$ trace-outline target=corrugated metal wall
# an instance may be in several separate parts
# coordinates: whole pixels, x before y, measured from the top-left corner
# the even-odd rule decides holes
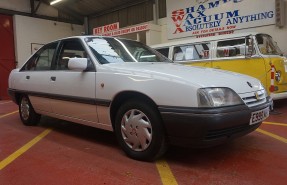
[[[159,18],[165,18],[167,16],[166,7],[166,0],[159,0]]]
[[[92,34],[92,30],[93,28],[113,23],[118,22],[120,23],[120,27],[125,27],[153,20],[153,1],[148,1],[140,4],[129,7],[106,14],[96,17],[89,17],[89,34]],[[167,17],[166,16],[166,0],[159,0],[159,18]]]

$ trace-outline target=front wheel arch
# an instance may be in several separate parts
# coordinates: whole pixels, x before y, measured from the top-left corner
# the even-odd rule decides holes
[[[164,154],[167,149],[168,143],[167,145],[165,130],[163,126],[163,123],[157,108],[145,101],[137,99],[129,99],[121,105],[116,115],[115,124],[114,130],[118,141],[121,147],[128,156],[134,159],[139,160],[148,161],[152,161]]]
[[[110,113],[110,117],[112,124],[114,130],[115,126],[115,118],[118,111],[122,104],[123,104],[129,100],[134,99],[138,99],[136,100],[147,102],[157,110],[158,110],[156,103],[149,97],[146,95],[138,92],[132,91],[124,91],[126,92],[122,92],[117,95],[116,95],[111,104]],[[160,117],[160,113],[158,111],[158,113]],[[161,117],[160,118],[161,120]]]

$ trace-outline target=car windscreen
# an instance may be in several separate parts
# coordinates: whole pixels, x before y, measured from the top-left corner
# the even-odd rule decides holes
[[[101,64],[111,63],[134,62],[171,62],[170,60],[158,52],[151,48],[139,42],[130,40],[114,38],[91,37],[85,39],[87,44],[91,50],[94,55]]]

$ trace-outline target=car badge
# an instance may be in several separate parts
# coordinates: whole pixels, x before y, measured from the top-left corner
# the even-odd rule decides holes
[[[251,83],[249,82],[246,83],[252,88],[253,87]]]
[[[259,95],[256,91],[254,94],[256,98],[256,100],[257,100],[261,99],[259,97]]]

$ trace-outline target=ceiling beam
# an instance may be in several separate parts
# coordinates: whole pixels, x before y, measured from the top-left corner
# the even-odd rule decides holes
[[[66,7],[55,7],[57,10],[65,14],[74,19],[83,23],[84,21],[84,16],[80,15],[75,12],[71,10]]]
[[[53,17],[49,16],[40,15],[34,14],[36,15],[32,16],[31,13],[17,11],[5,9],[0,8],[0,14],[13,15],[19,15],[38,18],[49,20],[61,22],[73,24],[82,25],[83,23],[79,21],[75,20],[73,20],[62,18]]]
[[[36,14],[42,2],[42,0],[30,0],[31,14],[33,16]],[[35,1],[38,1],[38,3],[36,7],[35,6]]]
[[[49,6],[51,6],[56,9],[60,12],[65,14],[67,15],[73,19],[74,19],[82,23],[83,25],[84,21],[84,16],[79,14],[74,11],[70,9],[65,6],[65,3],[61,3],[53,5],[50,5],[50,1],[48,0],[43,0],[43,2]],[[70,3],[76,0],[73,0],[68,2]]]

